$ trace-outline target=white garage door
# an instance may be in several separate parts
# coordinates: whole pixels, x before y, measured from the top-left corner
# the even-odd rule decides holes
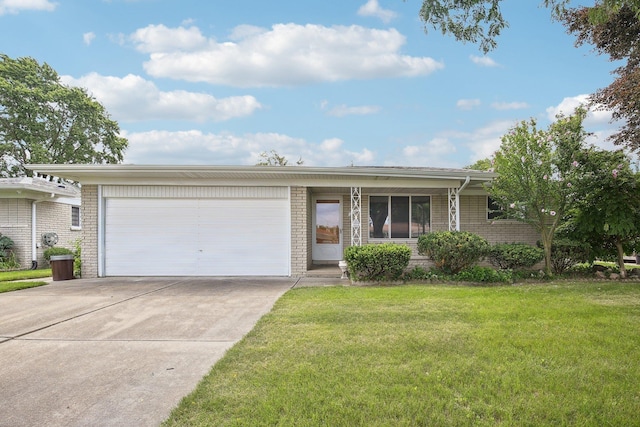
[[[289,275],[289,247],[290,237],[287,199],[204,199],[106,198],[105,203],[105,276],[206,276]]]

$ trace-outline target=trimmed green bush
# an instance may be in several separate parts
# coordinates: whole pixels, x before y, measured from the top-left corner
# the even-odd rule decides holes
[[[520,269],[533,267],[533,266],[544,259],[544,251],[540,248],[522,243],[502,243],[493,245],[489,250],[487,257],[492,265],[500,269]]]
[[[586,243],[566,238],[555,238],[552,244],[551,255],[552,267],[554,274],[561,274],[568,270],[576,264],[589,261],[590,253],[590,245]]]
[[[344,258],[347,263],[351,279],[357,281],[375,281],[396,280],[400,279],[404,271],[407,267],[411,256],[411,249],[405,245],[390,243],[372,244],[361,246],[352,246],[345,249],[344,254]]]
[[[62,247],[53,247],[44,251],[43,255],[46,261],[50,263],[50,260],[51,256],[66,255],[74,255],[74,252],[72,250]]]
[[[474,233],[455,231],[440,231],[419,236],[417,244],[419,254],[428,256],[434,263],[436,267],[442,270],[446,273],[455,274],[466,268],[472,267],[485,257],[490,247],[489,243],[483,238]]]

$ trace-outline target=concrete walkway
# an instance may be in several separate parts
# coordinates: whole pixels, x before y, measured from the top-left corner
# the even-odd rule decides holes
[[[182,397],[192,391],[199,381],[229,348],[251,330],[259,318],[270,310],[277,299],[292,286],[341,284],[339,280],[282,278],[109,278],[101,279],[58,281],[42,287],[0,294],[0,426],[156,426],[166,418]]]

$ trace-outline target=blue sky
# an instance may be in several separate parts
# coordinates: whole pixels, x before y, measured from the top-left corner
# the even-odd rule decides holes
[[[473,45],[461,44],[432,30],[426,35],[418,15],[420,0],[277,1],[252,0],[216,1],[190,0],[0,0],[0,51],[13,58],[29,56],[53,66],[66,84],[81,86],[105,106],[130,142],[124,163],[246,165],[257,164],[261,152],[275,150],[292,164],[301,157],[306,166],[382,165],[444,167],[462,167],[489,156],[500,146],[500,137],[518,121],[534,118],[545,128],[559,110],[569,114],[589,94],[611,83],[614,65],[587,47],[575,48],[573,38],[536,0],[504,1],[503,11],[510,24],[499,40],[499,48],[485,56]],[[607,148],[606,136],[616,130],[607,112],[592,112],[585,123],[596,144]]]

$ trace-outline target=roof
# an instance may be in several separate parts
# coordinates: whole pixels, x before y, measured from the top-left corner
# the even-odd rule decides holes
[[[33,164],[26,167],[36,172],[59,177],[86,184],[139,185],[211,185],[214,180],[216,185],[297,185],[326,187],[345,186],[379,187],[400,186],[411,188],[428,187],[435,188],[458,187],[469,178],[469,186],[480,186],[496,177],[495,173],[473,170],[418,167],[351,166],[343,167],[273,166],[167,165],[91,165],[69,164]]]
[[[80,198],[80,190],[77,186],[70,184],[64,184],[52,182],[41,178],[21,177],[15,178],[0,178],[0,197],[36,199],[63,198]]]

